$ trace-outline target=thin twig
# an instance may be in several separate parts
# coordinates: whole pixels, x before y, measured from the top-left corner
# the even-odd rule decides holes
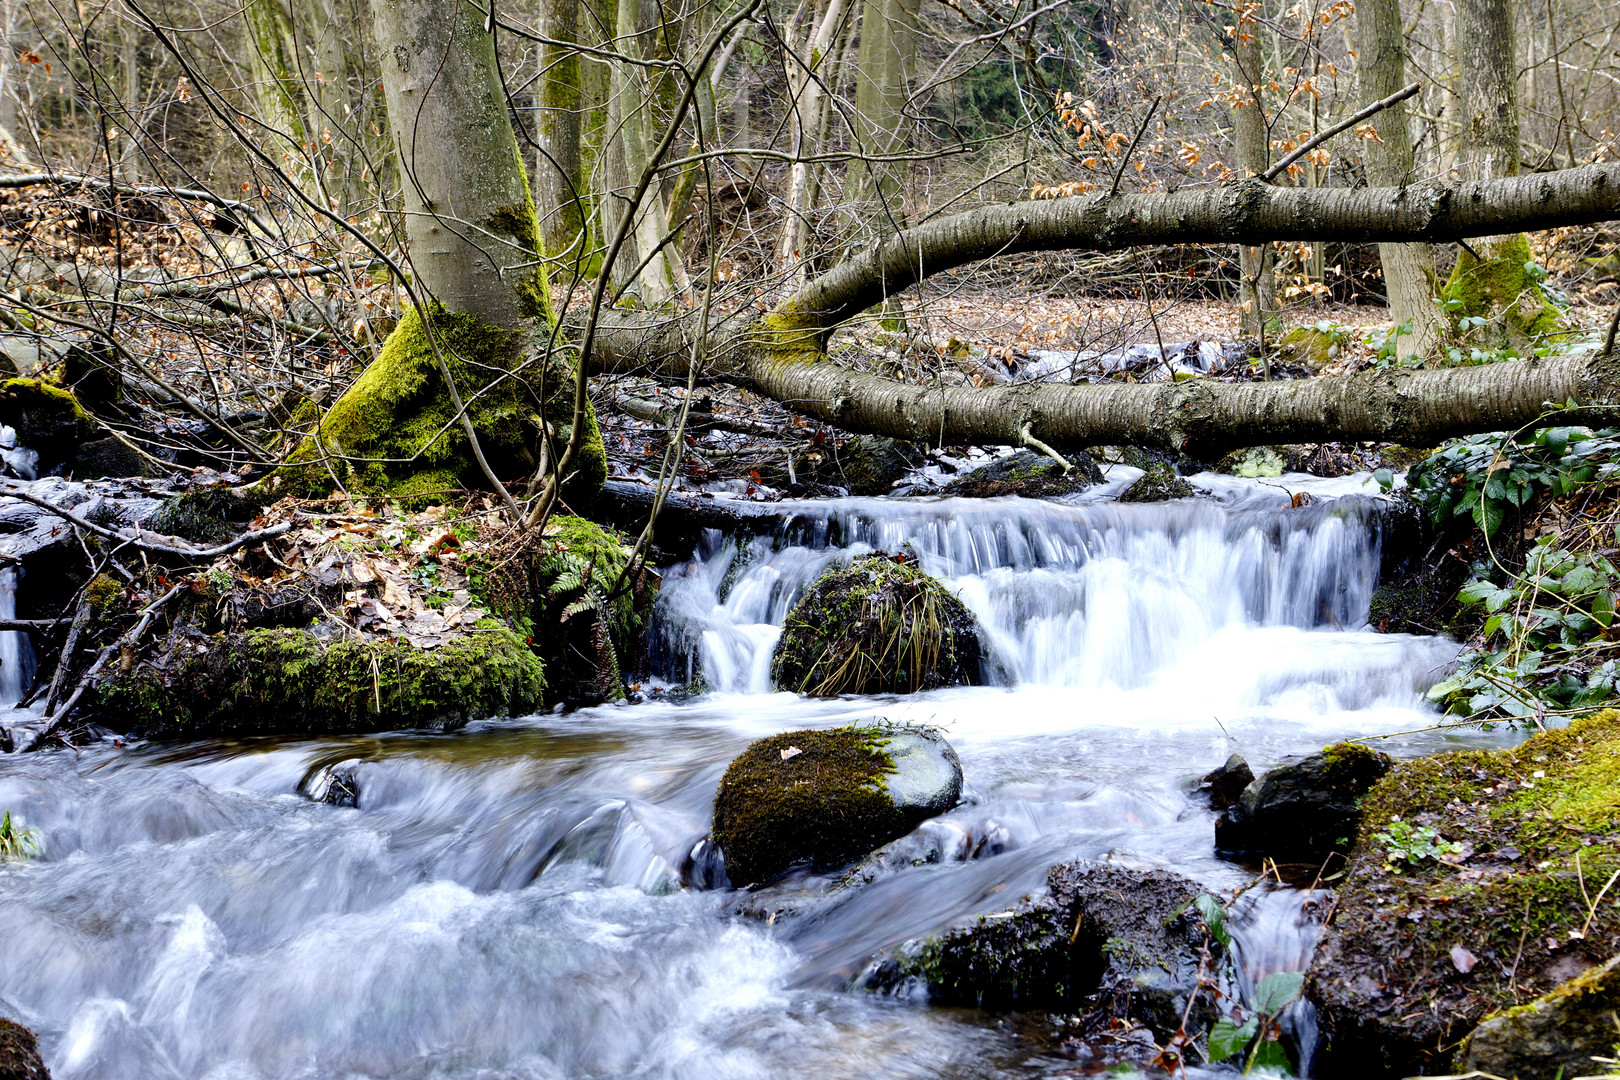
[[[1398,92],[1368,106],[1330,128],[1313,137],[1274,165],[1259,177],[1261,181],[1269,183],[1284,172],[1290,165],[1336,135],[1373,115],[1418,93],[1422,83],[1414,82]]]
[[[57,729],[70,713],[112,654],[137,643],[161,608],[188,587],[187,581],[176,585],[144,609],[139,620],[135,626],[103,649],[96,660],[77,685],[73,693],[55,714],[51,716],[40,738],[34,745],[38,747],[55,734]]]
[[[1125,154],[1122,158],[1114,176],[1109,195],[1111,196],[1117,193],[1126,166],[1158,107],[1163,97],[1156,97]]]

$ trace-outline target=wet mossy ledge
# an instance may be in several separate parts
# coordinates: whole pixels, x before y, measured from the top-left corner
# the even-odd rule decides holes
[[[547,337],[498,329],[469,314],[447,312],[438,306],[407,311],[370,367],[327,411],[314,430],[258,488],[263,497],[322,497],[338,486],[351,493],[431,500],[446,492],[487,488],[490,483],[475,459],[463,425],[438,369],[441,357],[460,394],[491,469],[503,480],[518,480],[533,473],[548,439],[550,461],[563,451],[573,427],[573,378],[570,358],[563,349],[550,350]],[[564,490],[570,501],[589,502],[607,477],[605,453],[594,412],[587,401],[579,448]]]
[[[1307,983],[1331,1054],[1318,1076],[1444,1074],[1457,1071],[1465,1041],[1476,1026],[1497,1016],[1496,1029],[1532,1019],[1514,1010],[1545,994],[1542,1010],[1579,1004],[1581,982],[1620,952],[1620,909],[1604,888],[1620,870],[1620,712],[1608,710],[1535,736],[1511,750],[1456,752],[1399,764],[1365,797],[1355,849]],[[1555,1076],[1560,1062],[1542,1059],[1538,1065],[1514,1064],[1521,1078]],[[1586,1014],[1587,1028],[1620,1040],[1607,1015]],[[1605,1010],[1614,997],[1611,987],[1587,998]]]
[[[530,713],[543,705],[546,686],[543,661],[510,629],[493,628],[460,637],[429,651],[401,640],[324,640],[308,629],[266,628],[225,636],[194,656],[178,658],[167,669],[146,665],[101,686],[101,706],[128,721],[134,735],[162,740],[265,734],[339,734],[405,728],[453,730],[474,719]]]
[[[935,729],[872,723],[825,730],[800,730],[759,739],[729,764],[715,797],[712,839],[723,855],[728,877],[735,887],[767,882],[798,865],[824,871],[847,865],[954,806],[961,796],[962,772],[955,752]]]
[[[772,677],[776,688],[820,697],[847,694],[908,693],[954,685],[976,685],[982,682],[982,650],[977,622],[962,602],[907,555],[875,554],[857,558],[818,577],[788,614],[772,658]]]

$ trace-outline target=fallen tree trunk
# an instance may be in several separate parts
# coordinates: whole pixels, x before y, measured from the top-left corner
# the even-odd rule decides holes
[[[1254,182],[1192,192],[1084,197],[983,207],[915,227],[827,272],[765,314],[732,315],[710,327],[709,375],[744,385],[803,414],[855,431],[923,442],[1156,446],[1200,456],[1251,444],[1377,439],[1424,446],[1464,433],[1520,427],[1564,404],[1604,407],[1620,404],[1620,360],[1585,354],[1454,369],[1378,372],[1280,382],[1231,384],[1199,379],[1179,383],[970,387],[919,386],[850,371],[826,360],[826,341],[836,326],[932,273],[999,255],[1040,250],[1100,249],[1162,243],[1254,244],[1276,240],[1353,240],[1359,242],[1432,242],[1620,218],[1620,164],[1610,164],[1482,182],[1432,182],[1404,188],[1322,189],[1280,188]],[[696,327],[676,316],[615,313],[602,319],[590,361],[597,371],[653,370],[685,377]]]

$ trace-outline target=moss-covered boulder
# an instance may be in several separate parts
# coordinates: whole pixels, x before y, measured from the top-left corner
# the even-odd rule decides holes
[[[1460,251],[1450,279],[1442,291],[1442,298],[1453,317],[1500,318],[1510,340],[1532,339],[1560,330],[1561,314],[1541,290],[1528,237],[1521,233],[1492,241],[1482,260],[1466,249]]]
[[[821,697],[841,694],[906,693],[952,685],[978,685],[981,681],[981,647],[977,622],[964,604],[908,557],[874,553],[830,570],[815,580],[787,617],[772,658],[772,677],[777,688]]]
[[[1283,362],[1299,365],[1313,371],[1318,371],[1339,358],[1342,350],[1344,330],[1311,326],[1291,329],[1282,338],[1278,348],[1278,359]]]
[[[1147,465],[1142,476],[1132,483],[1119,497],[1119,501],[1130,503],[1155,502],[1194,497],[1199,491],[1178,474],[1172,466],[1157,461]]]
[[[312,438],[305,439],[267,483],[267,492],[321,497],[333,490],[335,480],[352,492],[425,499],[444,492],[488,487],[437,365],[441,355],[464,401],[491,470],[503,481],[522,479],[535,471],[549,427],[553,462],[567,442],[573,426],[573,380],[564,350],[547,351],[548,342],[490,326],[474,316],[435,309],[428,319],[415,309],[406,314],[386,341],[377,359],[325,414]],[[606,477],[605,453],[593,410],[586,404],[583,438],[564,491],[570,501],[589,501]]]
[[[1052,457],[1022,449],[954,479],[942,489],[942,494],[962,497],[985,498],[1010,495],[1028,498],[1053,498],[1077,493],[1104,481],[1098,464],[1089,454],[1082,452],[1069,456],[1067,471]]]
[[[100,713],[111,727],[123,722],[132,733],[158,739],[275,734],[329,734],[405,728],[455,729],[474,719],[531,712],[541,706],[546,686],[542,661],[509,629],[493,629],[461,635],[431,650],[392,640],[325,639],[308,630],[266,627],[211,639],[200,652],[184,646],[139,663],[99,687]]]
[[[1081,861],[1054,866],[1047,876],[1047,891],[939,936],[904,946],[881,969],[876,982],[922,982],[934,1002],[990,1008],[1045,1009],[1086,1016],[1102,1025],[1127,1018],[1150,1027],[1162,1044],[1179,1029],[1186,1015],[1190,1035],[1207,1030],[1216,1018],[1212,996],[1199,993],[1189,1014],[1189,1000],[1196,994],[1202,947],[1219,954],[1220,942],[1209,936],[1193,902],[1202,891],[1196,883],[1178,874]]]
[[[729,879],[737,886],[769,881],[796,864],[829,870],[852,862],[951,807],[960,799],[962,772],[956,753],[936,730],[884,725],[859,725],[828,730],[803,730],[772,736],[755,742],[728,767],[715,797],[712,838],[723,854]]]
[[[1345,742],[1295,761],[1282,764],[1246,785],[1236,801],[1217,819],[1215,833],[1216,851],[1229,855],[1265,856],[1288,860],[1317,860],[1336,850],[1347,850],[1357,830],[1362,797],[1391,769],[1394,760],[1361,744]]]
[[[1332,1055],[1317,1076],[1450,1074],[1460,1041],[1485,1019],[1554,988],[1620,954],[1620,908],[1609,899],[1593,902],[1620,867],[1620,713],[1610,710],[1533,737],[1512,750],[1456,752],[1398,765],[1366,797],[1356,845],[1307,985]]]
[[[10,1019],[0,1018],[0,1080],[50,1080],[48,1072],[40,1055],[36,1038],[30,1030]]]
[[[1461,1067],[1469,1071],[1521,1080],[1613,1074],[1613,1066],[1600,1066],[1594,1058],[1614,1058],[1620,1039],[1620,955],[1606,962],[1564,983],[1534,1001],[1507,1010],[1483,1022],[1469,1037]]]
[[[77,447],[96,433],[96,426],[71,391],[37,378],[13,378],[0,382],[0,423],[15,428],[19,445],[37,451],[41,472],[46,473],[72,458]]]
[[[239,493],[229,488],[217,487],[184,492],[165,501],[149,520],[146,527],[153,532],[178,537],[198,545],[218,545],[241,533],[261,510],[264,504],[259,497]]]

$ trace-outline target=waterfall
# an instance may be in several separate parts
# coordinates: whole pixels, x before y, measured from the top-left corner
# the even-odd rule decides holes
[[[16,705],[27,692],[35,667],[35,659],[29,638],[25,633],[0,631],[0,708]],[[16,619],[16,601],[17,571],[13,566],[0,569],[0,619]]]
[[[668,572],[655,621],[651,658],[655,675],[682,684],[700,676],[713,691],[768,693],[770,655],[785,617],[810,583],[832,563],[875,550],[914,550],[922,566],[957,594],[979,619],[988,641],[987,682],[1003,685],[1137,689],[1204,658],[1212,643],[1311,652],[1328,643],[1284,631],[1353,631],[1363,626],[1379,568],[1379,501],[1358,496],[1320,502],[1298,509],[1278,507],[1276,496],[1256,507],[1252,483],[1236,506],[1204,499],[1145,505],[1097,501],[1072,504],[1014,499],[837,500],[806,505],[773,535],[738,540],[710,534],[693,560]],[[1339,659],[1322,654],[1315,676],[1332,682]],[[1342,689],[1351,693],[1364,671],[1345,671]],[[1334,640],[1342,647],[1370,634]]]

